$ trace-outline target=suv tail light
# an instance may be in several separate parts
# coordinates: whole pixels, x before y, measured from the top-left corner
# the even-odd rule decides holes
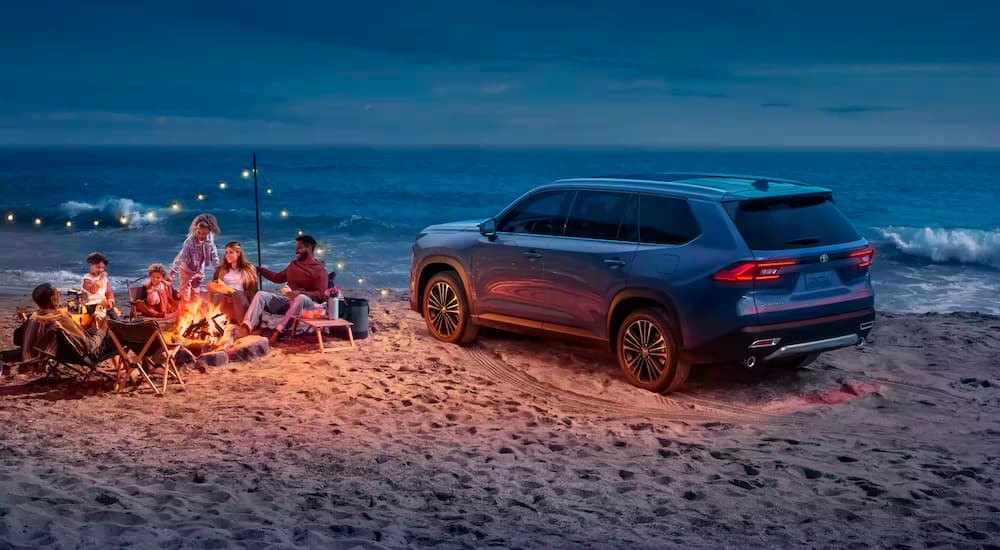
[[[780,272],[782,267],[796,265],[796,261],[786,261],[744,262],[728,268],[718,271],[713,277],[715,281],[736,282],[749,282],[771,280],[775,280],[780,278]]]
[[[875,252],[874,248],[869,248],[851,253],[850,258],[859,258],[858,268],[866,268],[872,265]]]

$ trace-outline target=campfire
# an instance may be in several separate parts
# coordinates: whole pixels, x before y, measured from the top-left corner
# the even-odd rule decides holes
[[[173,332],[175,341],[181,342],[196,355],[215,350],[223,346],[227,320],[225,315],[217,305],[208,300],[196,295],[191,301],[187,303],[184,311],[179,315],[178,320]]]

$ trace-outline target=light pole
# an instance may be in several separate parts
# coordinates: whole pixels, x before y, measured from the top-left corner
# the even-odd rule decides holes
[[[256,155],[255,151],[252,155],[252,170],[254,186],[255,211],[256,219],[256,229],[258,261],[258,267],[262,265],[261,242],[260,216],[259,209],[259,200],[257,176]],[[248,179],[249,175],[245,169],[242,174],[243,178]]]

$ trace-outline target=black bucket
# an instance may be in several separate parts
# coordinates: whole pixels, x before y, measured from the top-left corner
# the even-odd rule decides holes
[[[356,298],[345,298],[341,300],[340,317],[345,319],[353,323],[353,335],[355,339],[364,339],[368,337],[369,333],[369,305],[367,300]]]

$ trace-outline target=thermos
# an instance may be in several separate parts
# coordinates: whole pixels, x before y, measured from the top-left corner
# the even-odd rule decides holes
[[[331,289],[327,298],[327,313],[328,319],[337,319],[340,317],[339,306],[339,292],[333,289]]]

